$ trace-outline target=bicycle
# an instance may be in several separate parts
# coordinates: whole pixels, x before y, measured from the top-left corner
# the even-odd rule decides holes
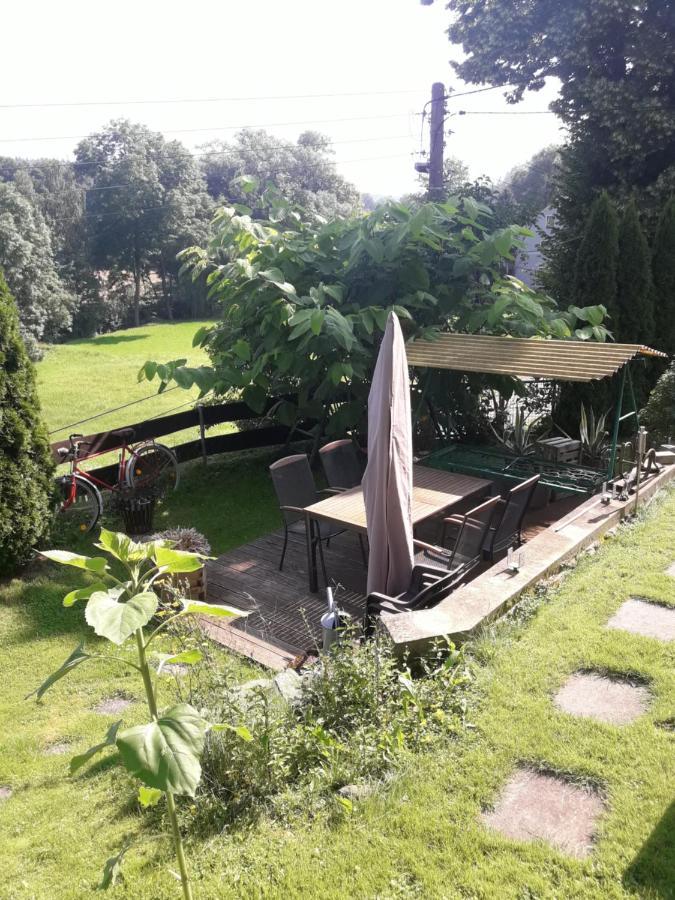
[[[58,454],[61,462],[71,462],[70,472],[57,479],[58,497],[56,511],[70,521],[83,533],[89,532],[95,527],[103,512],[104,504],[101,490],[120,491],[126,488],[131,489],[153,488],[161,495],[178,486],[179,480],[178,462],[174,453],[165,445],[149,440],[136,445],[132,444],[134,432],[132,428],[116,430],[110,433],[120,438],[120,445],[91,452],[82,448],[92,446],[92,442],[85,441],[80,433],[69,435],[70,446],[58,448]],[[111,483],[82,468],[82,462],[94,459],[115,450],[120,450],[116,481]]]

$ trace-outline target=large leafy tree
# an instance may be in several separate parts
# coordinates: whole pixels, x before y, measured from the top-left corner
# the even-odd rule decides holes
[[[50,526],[50,506],[51,478],[53,467],[46,431],[41,422],[33,365],[29,359],[20,333],[17,309],[1,271],[0,273],[0,575],[6,575],[28,560],[35,546],[47,532]]]
[[[309,418],[318,421],[316,435],[362,429],[375,354],[390,310],[400,315],[407,334],[431,337],[439,330],[481,331],[541,337],[604,337],[603,329],[587,333],[587,322],[601,322],[602,309],[561,312],[550,298],[534,294],[514,279],[502,276],[503,264],[511,259],[525,230],[518,226],[493,229],[489,208],[471,199],[409,208],[402,204],[387,203],[366,216],[316,226],[278,197],[274,199],[265,222],[227,207],[216,218],[213,238],[206,248],[193,248],[183,255],[196,278],[205,276],[223,311],[223,321],[200,331],[194,340],[210,353],[211,367],[187,368],[182,359],[168,364],[147,363],[140,377],[155,378],[222,394],[236,388],[254,411],[263,411],[268,397],[292,395],[278,405],[274,413],[290,426]],[[416,384],[419,405],[432,402],[452,431],[466,433],[477,426],[478,399],[484,379],[465,380],[434,371]]]
[[[57,270],[49,230],[40,211],[17,185],[12,183],[0,183],[0,265],[5,271],[8,284],[18,306],[22,330],[34,341],[43,338],[53,340],[70,328],[72,311],[75,300],[62,281]]]
[[[263,130],[245,129],[237,134],[231,143],[215,141],[205,146],[202,164],[211,196],[215,199],[231,203],[243,203],[252,207],[257,216],[263,215],[265,206],[263,194],[271,183],[291,202],[303,207],[311,215],[328,219],[351,214],[360,208],[359,192],[337,172],[329,138],[314,131],[308,131],[301,134],[295,143],[281,139]]]
[[[159,133],[125,120],[118,120],[81,142],[76,149],[77,166],[86,174],[88,226],[92,264],[98,267],[110,267],[129,273],[133,282],[133,317],[135,324],[139,324],[143,283],[153,270],[159,269],[165,291],[165,300],[169,302],[167,276],[175,276],[170,263],[175,251],[201,237],[203,224],[209,216],[211,206],[203,179],[191,154],[177,141],[168,141]]]
[[[658,321],[658,327],[655,331],[654,340],[658,347],[671,355],[675,355],[675,197],[672,197],[665,206],[659,219],[653,244],[652,274],[653,278],[655,314]]]

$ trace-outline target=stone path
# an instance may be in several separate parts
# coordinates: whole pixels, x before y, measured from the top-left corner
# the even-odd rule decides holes
[[[598,792],[557,775],[548,774],[521,767],[508,780],[493,810],[482,813],[484,823],[509,838],[526,841],[543,840],[567,854],[583,859],[591,852],[597,817],[605,810],[605,804]],[[648,687],[617,676],[612,677],[594,671],[580,671],[569,676],[552,701],[559,710],[572,715],[615,725],[627,725],[647,711],[651,697]],[[675,609],[655,602],[633,598],[624,602],[606,624],[608,629],[617,629],[667,642],[675,641]],[[667,729],[673,728],[673,719],[656,724]],[[675,561],[665,572],[675,578]]]
[[[44,755],[60,755],[68,753],[70,749],[70,743],[63,741],[58,741],[60,742],[55,742],[47,746],[44,751]]]
[[[616,613],[607,623],[608,628],[622,630],[668,642],[675,640],[675,609],[652,602],[636,599],[629,599],[623,603]]]
[[[7,800],[11,797],[13,792],[11,787],[7,785],[0,785],[0,802],[3,802]]]
[[[507,783],[494,810],[483,814],[483,822],[510,838],[529,841],[540,839],[577,858],[585,858],[592,850],[596,819],[604,811],[604,803],[595,790],[577,785],[560,777],[522,769],[515,773]]]
[[[554,704],[563,711],[579,717],[591,718],[603,722],[616,725],[624,725],[631,722],[647,710],[650,699],[650,693],[647,687],[633,684],[627,680],[591,672],[578,672],[569,677],[554,699]]]
[[[115,715],[125,710],[131,705],[132,701],[121,695],[107,698],[99,702],[92,710],[102,715]]]

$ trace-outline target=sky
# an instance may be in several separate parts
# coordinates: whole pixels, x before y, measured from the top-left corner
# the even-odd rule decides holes
[[[114,3],[97,0],[25,0],[3,9],[3,49],[0,59],[0,155],[70,159],[79,138],[97,130],[113,118],[127,117],[182,141],[192,152],[211,139],[227,139],[243,126],[262,127],[284,139],[295,140],[303,130],[318,130],[332,138],[338,170],[364,193],[398,196],[416,188],[415,162],[428,144],[428,122],[422,128],[421,112],[435,80],[458,92],[477,87],[463,84],[452,71],[450,58],[461,58],[461,49],[450,45],[446,32],[450,16],[442,0],[427,8],[417,0],[198,0],[179,4],[172,0],[118,0]],[[463,159],[473,177],[488,175],[495,181],[546,145],[560,142],[564,136],[555,115],[529,113],[546,110],[557,89],[550,84],[515,107],[507,104],[500,89],[448,101],[449,118],[445,154]]]

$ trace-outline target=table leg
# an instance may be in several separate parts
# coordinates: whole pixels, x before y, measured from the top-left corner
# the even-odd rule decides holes
[[[312,537],[313,525],[313,521],[310,515],[306,513],[305,518],[306,544],[307,552],[307,559],[309,582],[309,589],[312,594],[318,592],[318,582],[316,564],[316,556],[314,550]]]

